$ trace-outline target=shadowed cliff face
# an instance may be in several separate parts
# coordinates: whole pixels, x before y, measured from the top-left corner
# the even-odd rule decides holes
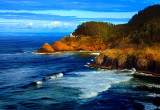
[[[105,67],[109,69],[129,69],[134,68],[138,71],[142,71],[148,73],[146,72],[160,73],[160,61],[157,59],[155,59],[159,56],[155,54],[141,54],[138,52],[134,52],[134,51],[131,53],[123,52],[126,50],[121,51],[121,50],[112,49],[114,50],[108,49],[109,50],[105,50],[105,52],[103,52],[96,58],[94,62],[93,62],[88,66],[96,67],[100,67],[104,68]],[[146,53],[145,49],[144,51],[140,52],[142,53],[142,52]]]

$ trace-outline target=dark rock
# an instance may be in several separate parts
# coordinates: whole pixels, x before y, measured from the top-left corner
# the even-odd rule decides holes
[[[153,55],[138,56],[132,55],[121,54],[116,56],[117,57],[109,57],[103,54],[101,54],[93,61],[95,62],[91,63],[93,65],[89,65],[95,67],[99,67],[115,69],[130,69],[134,68],[138,71],[142,71],[148,74],[156,75],[159,74],[160,70],[160,62],[153,59]]]
[[[156,62],[155,63],[155,68],[154,72],[157,73],[159,73],[160,71],[160,62],[158,61]]]
[[[94,61],[94,63],[99,64],[97,65],[102,65],[105,61],[104,55],[100,54]]]

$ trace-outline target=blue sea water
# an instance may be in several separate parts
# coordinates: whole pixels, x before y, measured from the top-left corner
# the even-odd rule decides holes
[[[89,64],[97,55],[89,52],[74,52],[56,53],[52,55],[33,54],[33,52],[39,49],[46,42],[52,45],[53,42],[61,39],[65,35],[69,35],[69,33],[4,33],[0,33],[0,110],[9,110],[7,109],[16,110],[144,110],[152,110],[157,108],[158,106],[154,103],[156,98],[160,96],[160,94],[153,93],[146,91],[137,89],[137,86],[145,85],[150,86],[155,85],[159,88],[159,84],[149,82],[140,80],[132,77],[132,71],[125,71],[109,70],[90,68],[85,65]],[[54,77],[57,75],[62,75],[58,77]]]

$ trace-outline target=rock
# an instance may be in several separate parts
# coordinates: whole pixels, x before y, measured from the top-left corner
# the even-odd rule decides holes
[[[106,68],[117,69],[130,69],[134,68],[138,71],[142,71],[146,73],[156,75],[152,73],[154,73],[159,74],[160,72],[160,60],[158,59],[156,59],[156,55],[152,54],[142,54],[136,53],[136,54],[132,52],[133,53],[126,53],[126,51],[122,52],[117,50],[106,50],[105,52],[101,52],[101,54],[91,63],[90,67]]]
[[[94,60],[94,64],[95,63],[99,65],[103,65],[102,64],[104,61],[104,56],[105,55],[101,54]]]
[[[59,41],[64,42],[65,42],[66,36],[65,36]]]
[[[139,57],[137,61],[136,67],[138,70],[142,70],[146,71],[148,68],[149,63],[148,65],[149,61],[145,58],[141,57]]]
[[[69,45],[73,47],[75,47],[79,44],[73,41],[72,41],[68,43],[70,44]]]
[[[90,47],[83,44],[84,45],[81,45],[75,49],[78,51],[82,50],[83,51],[95,51],[97,50],[93,47]]]
[[[127,63],[127,56],[125,55],[120,55],[118,59],[118,68],[126,68],[127,66],[126,61]]]
[[[159,73],[158,72],[160,73],[160,62],[158,61],[156,62],[155,63],[155,73]]]
[[[46,43],[37,51],[33,53],[54,53],[56,51],[47,43]]]
[[[54,42],[54,44],[52,46],[52,48],[56,51],[74,51],[74,48],[71,46],[69,46],[62,42],[58,41]]]

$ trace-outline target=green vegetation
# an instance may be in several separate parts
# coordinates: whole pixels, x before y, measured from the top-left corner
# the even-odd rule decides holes
[[[160,5],[152,5],[154,6],[150,6],[141,11],[138,12],[138,14],[134,15],[131,20],[130,20],[128,24],[133,27],[134,26],[136,28],[140,28],[141,27],[146,23],[151,21],[155,19],[160,19]]]
[[[114,25],[109,23],[102,22],[98,22],[92,21],[91,22],[87,22],[80,25],[78,27],[73,34],[75,35],[82,36],[91,36],[93,38],[98,38],[100,37],[105,38],[109,36],[114,27]]]
[[[132,39],[133,42],[136,43],[140,44],[147,43],[149,44],[153,42],[160,42],[160,19],[155,19],[157,20],[153,20],[144,24],[139,30],[137,30],[131,35]]]
[[[126,42],[126,40],[133,44],[138,44],[149,45],[155,43],[159,43],[160,41],[160,5],[152,5],[154,6],[150,6],[141,11],[139,11],[139,13],[133,16],[131,20],[126,24],[116,25],[110,24],[112,23],[99,22],[95,22],[93,21],[84,23],[78,26],[74,33],[73,34],[79,37],[75,38],[68,38],[65,40],[71,41],[71,39],[76,40],[78,40],[85,36],[87,36],[89,42],[91,38],[93,41],[97,41],[107,45],[108,47],[113,48],[125,42]]]

